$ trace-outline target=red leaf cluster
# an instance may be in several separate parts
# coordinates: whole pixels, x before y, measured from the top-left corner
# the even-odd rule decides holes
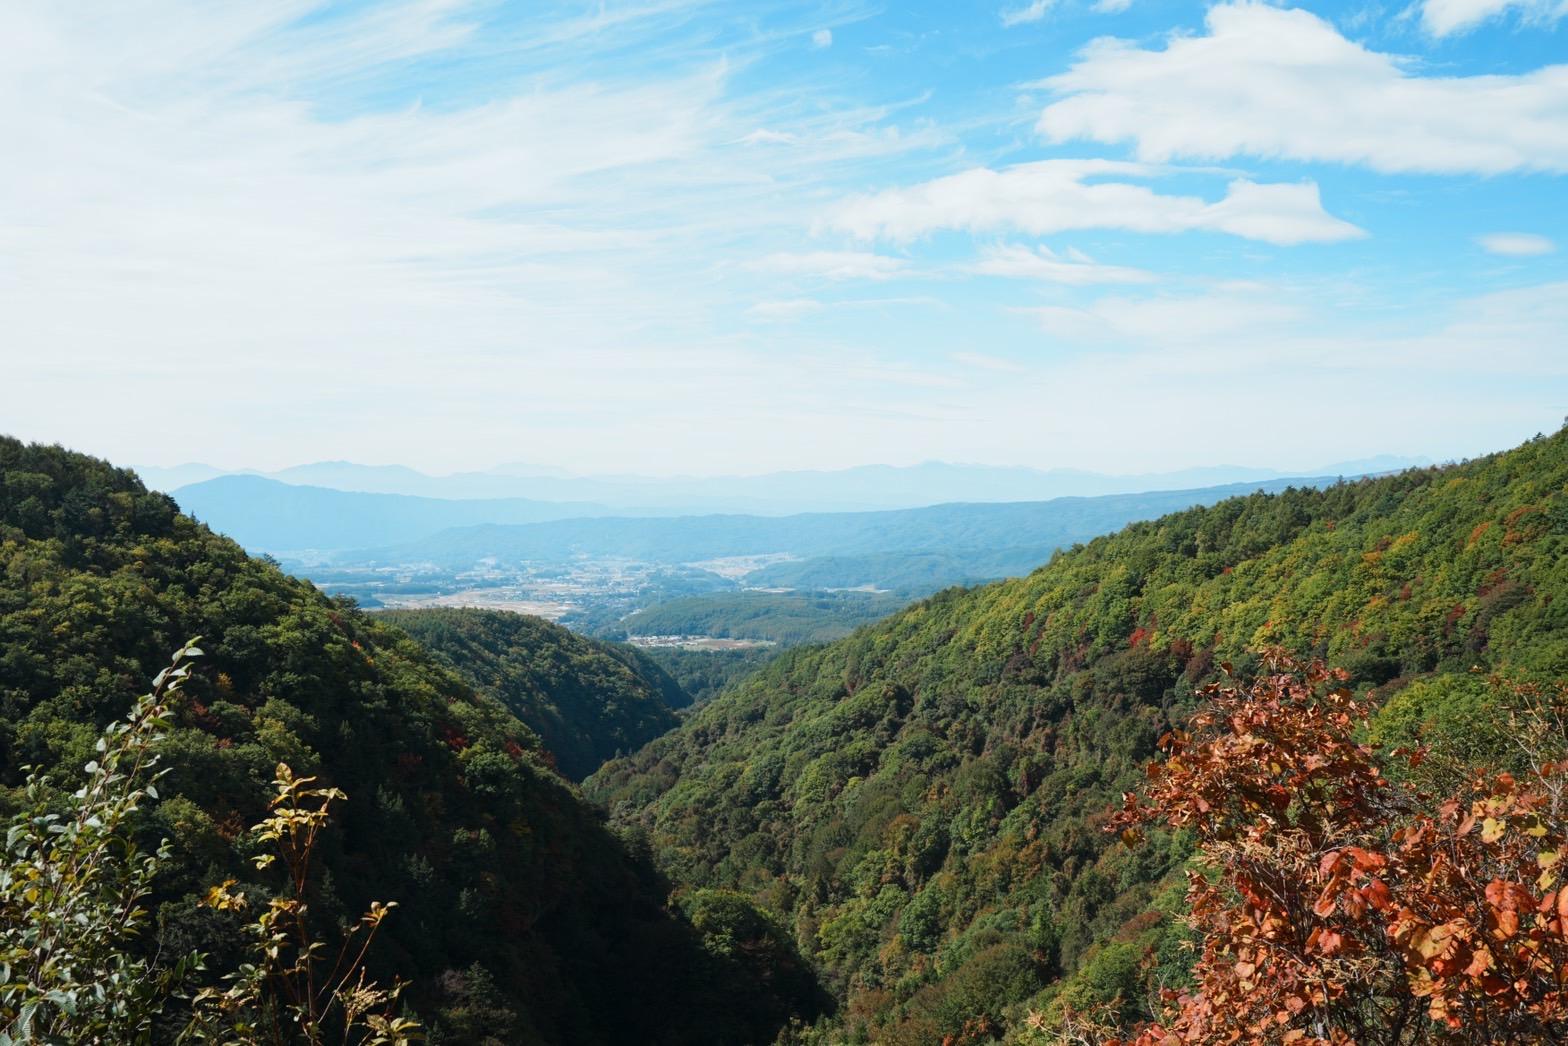
[[[1464,793],[1435,804],[1388,783],[1372,748],[1354,739],[1367,711],[1342,685],[1344,675],[1271,653],[1265,675],[1248,688],[1217,684],[1204,693],[1211,700],[1189,729],[1162,738],[1163,759],[1151,765],[1144,795],[1129,795],[1109,826],[1131,841],[1151,822],[1193,831],[1209,874],[1189,874],[1190,920],[1203,939],[1192,992],[1167,994],[1165,1020],[1140,1030],[1125,1046],[1250,1043],[1332,1044],[1568,1041],[1568,890],[1559,877],[1568,862],[1568,764],[1541,763],[1526,777],[1476,772]]]

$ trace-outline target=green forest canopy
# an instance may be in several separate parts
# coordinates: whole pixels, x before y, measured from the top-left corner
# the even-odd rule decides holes
[[[815,1012],[816,989],[784,939],[741,898],[708,892],[667,907],[667,885],[548,764],[538,738],[496,699],[476,691],[401,631],[329,598],[178,513],[167,496],[147,492],[131,473],[62,449],[0,438],[0,807],[9,807],[26,765],[39,765],[70,781],[91,756],[100,727],[121,715],[185,638],[201,634],[207,655],[185,690],[162,754],[169,774],[143,833],[148,851],[166,836],[174,849],[157,884],[154,938],[144,942],[151,955],[208,952],[215,977],[236,961],[234,918],[196,903],[209,887],[231,877],[252,897],[267,897],[269,886],[248,863],[278,761],[345,790],[349,796],[318,849],[325,884],[312,909],[328,921],[352,918],[374,899],[400,903],[378,938],[371,974],[412,978],[410,998],[438,1041],[576,1043],[766,1041],[789,1014]]]
[[[632,647],[593,640],[534,616],[465,607],[381,612],[375,618],[395,625],[412,636],[479,692],[496,699],[537,734],[561,771],[573,780],[581,780],[609,758],[633,751],[678,723],[674,710],[691,704],[691,699],[666,671]]]
[[[1112,999],[1136,1017],[1154,979],[1179,984],[1185,966],[1174,921],[1186,840],[1159,836],[1135,852],[1108,846],[1099,829],[1116,794],[1134,784],[1159,732],[1187,714],[1192,686],[1269,643],[1336,661],[1385,701],[1374,734],[1485,745],[1486,698],[1475,669],[1557,678],[1568,668],[1564,571],[1568,571],[1568,434],[1474,462],[1369,481],[1240,498],[1137,525],[1063,553],[1026,578],[937,596],[829,646],[789,651],[632,756],[605,765],[585,786],[610,808],[621,838],[549,766],[538,737],[495,697],[471,685],[400,630],[325,597],[186,518],[124,471],[59,449],[0,439],[0,787],[14,789],[27,762],[67,771],[87,759],[99,726],[123,712],[151,669],[188,635],[205,634],[207,671],[192,680],[165,749],[172,774],[144,834],[175,840],[175,856],[159,885],[155,949],[174,955],[198,946],[223,963],[230,927],[193,897],[231,875],[265,897],[244,859],[277,760],[327,776],[351,796],[323,847],[325,915],[359,911],[370,899],[399,900],[372,972],[414,976],[411,997],[439,1041],[765,1042],[790,1018],[824,1010],[818,980],[836,996],[838,1014],[793,1039],[928,1043],[957,1033],[1030,1040],[1023,1014]]]
[[[746,591],[677,598],[636,612],[603,631],[617,635],[689,635],[770,641],[785,645],[826,642],[846,636],[856,628],[901,608],[909,600],[887,593],[861,592],[778,593]]]
[[[1223,658],[1245,667],[1253,650],[1275,644],[1345,666],[1358,686],[1395,694],[1377,728],[1387,734],[1472,730],[1480,708],[1475,669],[1554,678],[1568,671],[1568,434],[1465,464],[1334,486],[1244,497],[1146,522],[1064,553],[1027,577],[968,591],[950,590],[830,646],[788,652],[632,757],[606,765],[586,785],[621,823],[645,832],[662,865],[679,883],[741,891],[783,920],[843,1003],[837,1033],[897,1043],[934,1043],[976,1021],[1023,1038],[1022,1014],[1087,997],[1145,1007],[1149,978],[1182,976],[1169,913],[1180,901],[1166,878],[1186,856],[1183,840],[1167,838],[1135,851],[1109,847],[1099,830],[1111,802],[1138,782],[1157,735],[1187,714],[1194,685],[1215,675]]]

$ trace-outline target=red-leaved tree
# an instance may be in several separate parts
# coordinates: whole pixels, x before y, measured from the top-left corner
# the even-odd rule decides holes
[[[1458,794],[1439,800],[1389,782],[1375,750],[1355,737],[1369,709],[1343,686],[1344,674],[1271,652],[1265,659],[1265,674],[1249,687],[1221,684],[1204,691],[1209,702],[1186,730],[1167,734],[1143,795],[1128,794],[1111,827],[1133,843],[1144,825],[1159,823],[1194,832],[1205,873],[1189,875],[1191,924],[1202,940],[1192,991],[1167,994],[1162,1022],[1139,1029],[1124,1046],[1239,1043],[1360,1044],[1568,1042],[1568,889],[1561,880],[1568,848],[1568,765],[1538,757],[1561,746],[1561,719],[1547,713],[1557,695],[1519,687],[1523,750],[1536,754],[1526,774],[1471,772]],[[1419,765],[1422,751],[1396,755]]]

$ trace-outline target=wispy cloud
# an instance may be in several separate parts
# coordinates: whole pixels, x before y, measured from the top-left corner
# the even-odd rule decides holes
[[[1004,9],[1000,15],[1002,25],[1009,28],[1019,25],[1032,23],[1041,21],[1054,4],[1054,0],[1032,0],[1024,6]]]
[[[1497,255],[1523,257],[1549,254],[1555,251],[1555,244],[1548,238],[1537,234],[1500,232],[1480,236],[1476,240],[1485,251]]]
[[[1435,456],[1476,452],[1505,443],[1527,416],[1536,427],[1552,423],[1568,376],[1568,361],[1558,349],[1568,314],[1568,285],[1557,283],[1460,299],[1396,327],[1361,328],[1316,293],[1263,284],[1241,291],[1218,287],[1186,296],[1156,292],[1146,296],[1108,295],[1082,307],[1027,314],[1041,326],[1040,359],[1058,361],[1029,378],[1013,375],[996,387],[987,406],[1018,439],[1033,430],[1012,420],[1031,403],[1049,414],[1037,424],[1068,461],[1093,462],[1098,442],[1134,414],[1118,409],[1116,426],[1105,426],[1105,404],[1156,404],[1161,428],[1144,428],[1146,461],[1162,460],[1161,442],[1173,442],[1202,459],[1224,460],[1235,453],[1235,412],[1266,412],[1269,427],[1320,431],[1312,455],[1274,458],[1282,468],[1309,467],[1357,446],[1375,445],[1408,454],[1443,443],[1430,420],[1445,414],[1466,419],[1465,435]],[[1522,385],[1498,384],[1499,372],[1532,376]],[[1228,392],[1241,386],[1251,390],[1246,405],[1238,408]],[[1355,419],[1354,425],[1324,426],[1329,416]]]
[[[739,139],[740,143],[748,145],[792,145],[800,143],[799,137],[791,133],[763,128],[759,128],[750,132]]]
[[[1277,373],[1333,375],[1414,373],[1421,370],[1480,376],[1502,369],[1548,381],[1568,377],[1568,359],[1548,350],[1568,320],[1568,283],[1543,284],[1463,298],[1432,314],[1374,332],[1349,327],[1319,291],[1265,283],[1236,287],[1216,286],[1189,293],[1107,294],[1081,306],[1024,310],[1055,338],[1087,346],[1114,347],[1148,373],[1162,376],[1188,370],[1193,379],[1210,380],[1227,372],[1237,375]],[[1448,394],[1459,397],[1465,390],[1455,385]]]
[[[134,431],[141,460],[179,456],[194,430],[211,453],[255,444],[262,418],[277,418],[272,454],[351,453],[375,432],[388,452],[417,462],[438,431],[465,431],[464,439],[552,440],[583,425],[602,429],[576,453],[594,453],[626,425],[653,423],[639,388],[679,375],[694,397],[742,387],[799,405],[822,379],[735,348],[737,335],[709,325],[763,278],[742,263],[798,244],[833,180],[947,142],[937,127],[899,127],[896,110],[799,88],[736,90],[733,75],[765,50],[799,45],[741,35],[719,54],[706,27],[688,25],[694,2],[608,6],[589,16],[537,17],[499,27],[481,26],[492,5],[430,0],[347,9],[296,0],[254,6],[148,2],[132,7],[8,6],[0,8],[0,121],[11,162],[0,164],[0,309],[6,316],[0,408],[11,430],[44,438],[78,437],[97,449]],[[807,257],[827,278],[886,277],[889,262]],[[179,421],[143,421],[141,399],[182,401]],[[760,306],[756,315],[802,313],[809,305]],[[376,420],[384,411],[405,419],[392,433]],[[847,383],[845,402],[874,394]],[[852,360],[864,352],[840,346],[832,358]],[[70,384],[69,398],[37,395]]]
[[[1003,245],[988,249],[972,269],[979,274],[1037,280],[1074,286],[1105,284],[1153,282],[1156,278],[1153,273],[1141,269],[1099,263],[1081,251],[1070,248],[1061,256],[1044,246],[1033,248],[1015,245]]]
[[[988,354],[973,352],[959,352],[952,355],[953,361],[967,368],[1009,374],[1018,374],[1027,372],[1027,367],[1014,361]]]
[[[807,252],[777,252],[749,264],[748,267],[757,271],[791,275],[816,277],[832,280],[886,280],[905,273],[908,268],[907,262],[902,259],[865,251],[811,251]]]
[[[1548,24],[1568,16],[1568,3],[1563,0],[1423,0],[1421,7],[1422,26],[1435,37],[1443,37],[1466,32],[1491,19],[1512,11],[1527,23]]]
[[[1276,296],[1262,296],[1254,289],[1242,292],[1221,289],[1203,292],[1132,297],[1120,295],[1103,296],[1084,306],[1045,306],[1020,310],[1035,317],[1045,331],[1070,341],[1094,344],[1110,344],[1132,350],[1213,344],[1217,340],[1243,331],[1250,337],[1275,337],[1296,327],[1308,314],[1304,305]]]
[[[495,4],[486,0],[216,4],[142,0],[134,4],[0,4],[0,419],[7,430],[135,461],[206,456],[265,467],[321,456],[395,459],[440,470],[476,466],[505,446],[580,469],[713,471],[940,457],[1122,467],[1130,455],[1225,456],[1215,402],[1279,390],[1325,414],[1307,428],[1273,427],[1258,454],[1345,429],[1349,457],[1371,449],[1439,453],[1461,417],[1535,429],[1568,392],[1557,368],[1567,324],[1561,284],[1490,298],[1478,292],[1527,272],[1561,280],[1562,252],[1528,258],[1536,241],[1469,237],[1490,228],[1561,242],[1566,230],[1550,208],[1562,154],[1562,69],[1474,51],[1456,31],[1436,63],[1381,54],[1299,11],[1220,5],[1206,30],[1162,42],[1082,44],[1107,24],[1075,8],[996,0],[980,20],[952,5],[736,4],[675,0]],[[1003,53],[1052,73],[1043,136],[1017,135],[1017,65]],[[1494,171],[1450,197],[1445,183],[1307,166],[1324,160],[1378,169]],[[1144,157],[1267,156],[1251,173],[1126,161],[1128,142]],[[1354,270],[1357,294],[1280,291],[1288,276]],[[1026,46],[995,17],[999,7],[1050,21]],[[1429,379],[1421,353],[1432,353],[1449,384],[1408,392]],[[1116,402],[1121,423],[1104,435],[1104,403]],[[873,76],[846,59],[875,53]]]
[[[793,298],[758,302],[751,307],[749,311],[754,317],[769,321],[787,321],[821,311],[825,306],[821,301],[809,298]]]

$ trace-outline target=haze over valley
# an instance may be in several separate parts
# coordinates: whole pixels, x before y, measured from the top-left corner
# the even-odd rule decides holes
[[[1255,491],[1331,483],[1374,470],[1391,471],[1425,462],[1386,456],[1326,467],[1313,477],[1277,478],[1271,471],[1222,466],[1167,475],[1122,477],[938,465],[705,481],[717,501],[747,487],[778,515],[676,514],[696,484],[688,479],[623,481],[619,490],[642,497],[636,517],[601,503],[482,497],[451,498],[355,489],[365,487],[545,493],[532,479],[501,472],[434,478],[396,467],[304,466],[269,477],[245,473],[208,478],[172,491],[183,509],[256,552],[271,554],[291,572],[371,609],[470,606],[535,614],[595,635],[664,647],[728,649],[831,640],[941,588],[1027,574],[1062,549],[1138,520]],[[845,497],[854,489],[862,500],[915,501],[988,491],[995,500],[949,502],[878,511],[806,512],[802,508]],[[1007,492],[1121,488],[1142,483],[1156,485],[1146,492],[1059,496],[1042,502],[1000,497]],[[1189,489],[1162,489],[1161,484],[1238,475],[1254,477],[1243,482]],[[608,494],[608,482],[584,479],[582,493]]]

